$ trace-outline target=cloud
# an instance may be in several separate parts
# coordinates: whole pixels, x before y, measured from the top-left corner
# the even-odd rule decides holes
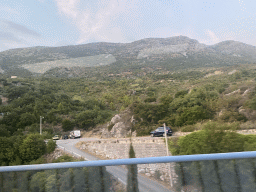
[[[75,19],[79,13],[78,14],[78,10],[77,7],[80,1],[81,0],[54,0],[56,1],[59,13],[64,14],[64,15],[73,19]]]
[[[133,9],[137,7],[130,5],[134,5],[131,1],[125,0],[121,1],[115,0],[100,1],[93,4],[89,4],[83,5],[85,3],[78,0],[55,0],[58,10],[58,12],[71,20],[78,30],[80,35],[77,41],[78,44],[85,43],[91,41],[100,41],[123,42],[127,42],[127,41],[123,32],[122,23],[118,23],[118,19],[129,12],[129,9]],[[129,22],[129,18],[126,18],[127,20],[123,22]],[[136,1],[138,0],[131,0]]]
[[[8,32],[4,32],[0,31],[0,41],[10,41],[21,42],[21,39],[20,39],[16,37],[15,36],[13,33]]]
[[[25,26],[15,23],[11,21],[6,20],[2,20],[2,24],[5,30],[10,31],[17,33],[23,33],[21,34],[35,37],[40,37],[41,35],[35,31],[34,31],[30,29]]]
[[[1,13],[5,12],[11,15],[20,15],[18,11],[15,9],[5,6],[6,7],[0,7],[0,12],[3,12]]]
[[[210,45],[218,43],[224,40],[222,37],[223,36],[220,36],[216,35],[216,33],[208,29],[207,29],[203,31],[205,32],[200,35],[198,34],[194,34],[193,37],[194,38],[196,39],[201,43],[208,45]]]
[[[35,31],[30,29],[23,25],[18,24],[8,20],[0,20],[0,51],[2,51],[8,49],[16,48],[21,47],[28,47],[37,45],[42,43],[44,41],[43,40],[40,34]]]
[[[215,44],[215,43],[219,43],[220,41],[220,40],[214,32],[208,29],[207,31],[206,29],[206,34],[208,37],[209,39],[210,37],[209,41]]]

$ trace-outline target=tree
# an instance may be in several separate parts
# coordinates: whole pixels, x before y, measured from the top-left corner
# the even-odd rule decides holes
[[[0,166],[9,165],[10,162],[15,160],[15,153],[13,145],[13,140],[10,138],[4,137],[0,137]]]
[[[1,125],[0,123],[0,136],[3,137],[9,137],[10,135],[10,131],[9,131],[7,126],[5,125]]]
[[[175,95],[175,98],[182,97],[183,98],[187,93],[188,95],[188,90],[180,90],[182,91],[178,91]]]
[[[128,165],[128,170],[127,187],[127,192],[137,192],[139,191],[138,187],[137,172],[137,165],[135,164],[131,165]],[[133,148],[132,143],[130,144],[129,157],[130,158],[135,158],[135,152]]]
[[[25,128],[24,127],[32,124],[36,122],[36,118],[34,114],[30,113],[23,113],[22,115],[21,113],[19,124],[18,122],[17,127],[21,128]]]
[[[50,139],[47,144],[47,153],[50,153],[54,151],[56,147],[56,142],[51,139]]]
[[[63,131],[66,131],[64,132],[72,130],[74,126],[74,123],[68,119],[64,119],[62,122],[62,125]]]
[[[23,87],[10,87],[6,90],[8,91],[7,96],[9,100],[10,101],[11,101],[17,98],[22,97],[22,95],[23,95],[29,91],[29,88],[27,87],[21,86]]]
[[[191,125],[196,123],[197,121],[210,118],[211,116],[211,112],[205,109],[201,106],[197,106],[196,104],[196,106],[184,108],[185,109],[179,109],[182,110],[177,118],[175,123],[177,126],[181,126],[185,124],[187,125]]]
[[[183,137],[180,137],[178,141],[178,146],[174,147],[173,145],[172,149],[176,154],[174,155],[183,155],[200,154],[217,153],[234,152],[238,152],[250,149],[251,150],[255,150],[256,143],[254,139],[256,137],[242,135],[232,131],[236,128],[236,124],[228,124],[222,123],[210,122],[205,124],[203,130],[195,132]]]
[[[30,134],[25,138],[19,148],[19,150],[21,157],[24,162],[29,162],[33,160],[35,160],[39,158],[44,154],[46,149],[46,145],[41,135],[37,134]]]

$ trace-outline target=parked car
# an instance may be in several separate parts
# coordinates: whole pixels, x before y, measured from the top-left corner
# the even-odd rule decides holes
[[[57,135],[56,135],[51,139],[55,140],[59,140],[59,136]]]
[[[68,135],[64,135],[63,138],[64,139],[68,139]]]
[[[164,131],[164,127],[158,127],[157,129],[151,132],[150,131],[151,137],[161,136],[165,136]],[[172,136],[172,129],[170,127],[166,127],[166,131],[168,136]]]

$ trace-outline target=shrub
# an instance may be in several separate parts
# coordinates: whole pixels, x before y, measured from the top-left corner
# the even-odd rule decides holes
[[[51,139],[50,139],[47,144],[47,153],[50,153],[54,151],[57,145],[56,146],[56,142]]]
[[[145,99],[144,102],[156,102],[156,97],[149,97]]]
[[[224,111],[222,115],[219,118],[224,121],[227,122],[241,121],[243,122],[247,121],[247,119],[244,115],[239,113],[235,111]]]
[[[23,161],[25,162],[29,162],[33,160],[35,160],[39,158],[44,154],[46,149],[46,145],[41,135],[37,134],[30,134],[24,139],[22,143],[19,147],[19,152]]]
[[[53,163],[66,162],[73,162],[74,160],[74,158],[68,155],[64,155],[62,156],[61,156],[58,158],[54,160],[53,159]]]
[[[34,160],[29,163],[30,164],[43,164],[47,163],[47,161],[44,157],[40,157],[39,159]]]
[[[192,132],[196,130],[196,127],[193,125],[189,125],[185,126],[181,128],[181,132]]]
[[[175,95],[175,98],[182,97],[184,97],[187,93],[188,95],[188,90],[180,90],[182,91],[178,91]]]
[[[74,123],[68,119],[64,119],[62,122],[62,127],[63,131],[68,132],[66,131],[71,131],[73,129],[74,125]]]
[[[256,98],[254,95],[253,99],[249,102],[249,107],[254,110],[256,110]]]
[[[196,104],[196,106],[184,108],[182,113],[178,116],[176,117],[175,124],[176,126],[189,125],[195,124],[197,121],[207,119],[211,117],[211,112],[205,109],[201,106],[197,106]]]
[[[200,131],[192,133],[183,137],[179,137],[177,141],[170,140],[169,144],[171,152],[175,155],[181,155],[200,154],[217,153],[234,152],[238,152],[246,150],[256,150],[256,144],[255,140],[256,136],[248,136],[239,134],[235,132],[231,131],[237,129],[238,125],[237,123],[230,124],[218,122],[209,122],[204,125],[204,129]]]
[[[109,126],[108,124],[108,131],[111,131],[112,127],[113,129],[114,124],[112,122]]]

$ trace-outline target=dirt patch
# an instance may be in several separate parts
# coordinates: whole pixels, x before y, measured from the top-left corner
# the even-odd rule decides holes
[[[94,133],[96,132],[92,130],[90,131],[81,131],[81,138],[91,138],[91,137],[100,139],[101,137],[101,135],[97,134]]]
[[[0,96],[2,100],[2,105],[8,105],[8,98],[6,97]]]

